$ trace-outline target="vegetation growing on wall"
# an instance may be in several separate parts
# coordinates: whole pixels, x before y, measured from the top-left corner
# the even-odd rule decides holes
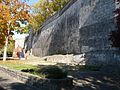
[[[35,31],[36,29],[37,31],[37,27],[40,27],[42,24],[46,19],[54,14],[65,6],[68,1],[71,1],[69,0],[39,0],[38,3],[35,4],[33,8],[33,18],[32,25]]]

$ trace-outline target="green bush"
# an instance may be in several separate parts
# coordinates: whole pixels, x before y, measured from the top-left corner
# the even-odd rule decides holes
[[[33,69],[23,69],[20,71],[25,72],[33,73],[35,70]]]
[[[41,75],[41,74],[45,75],[45,78],[54,79],[60,79],[68,77],[67,76],[67,71],[64,70],[57,66],[47,66],[43,67],[39,69],[36,70],[37,73]]]

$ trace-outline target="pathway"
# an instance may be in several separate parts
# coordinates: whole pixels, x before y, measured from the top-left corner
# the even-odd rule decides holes
[[[1,71],[0,72],[0,90],[38,90],[34,88],[26,85],[22,82],[12,78],[12,77],[9,76],[5,73]],[[2,89],[3,88],[5,89]]]

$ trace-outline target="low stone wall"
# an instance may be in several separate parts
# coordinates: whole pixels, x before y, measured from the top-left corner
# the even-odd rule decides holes
[[[85,65],[86,61],[85,56],[85,54],[81,54],[77,55],[69,54],[64,55],[58,54],[60,55],[54,55],[42,57],[41,56],[40,60],[46,61],[50,62],[48,61],[59,64],[60,63],[69,65],[73,64],[74,65],[78,64],[81,65]],[[38,58],[39,58],[39,57],[38,56]]]
[[[22,71],[14,70],[10,69],[6,67],[0,66],[0,70],[17,79],[22,81],[23,82],[28,85],[31,86],[38,88],[40,90],[71,90],[72,86],[72,78],[58,79],[44,79],[37,76],[26,73],[20,72]]]
[[[42,57],[41,60],[47,61],[50,62],[48,61],[55,63],[63,63],[68,64],[72,63],[73,59],[73,54],[63,55],[59,55],[61,54],[57,55],[54,55]]]

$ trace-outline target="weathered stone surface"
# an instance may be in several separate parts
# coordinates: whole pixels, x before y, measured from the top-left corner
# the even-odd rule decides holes
[[[115,2],[115,0],[71,0],[71,1],[67,6],[57,13],[52,17],[45,22],[41,31],[35,34],[31,40],[32,40],[32,51],[35,56],[40,56],[40,57],[49,55],[58,54],[75,54],[73,55],[80,54],[85,54],[86,62],[90,64],[94,64],[99,61],[101,62],[106,60],[110,61],[118,58],[118,56],[116,57],[114,56],[116,51],[111,47],[111,42],[109,39],[111,31],[117,30],[116,25],[115,15],[114,11],[116,7]]]

